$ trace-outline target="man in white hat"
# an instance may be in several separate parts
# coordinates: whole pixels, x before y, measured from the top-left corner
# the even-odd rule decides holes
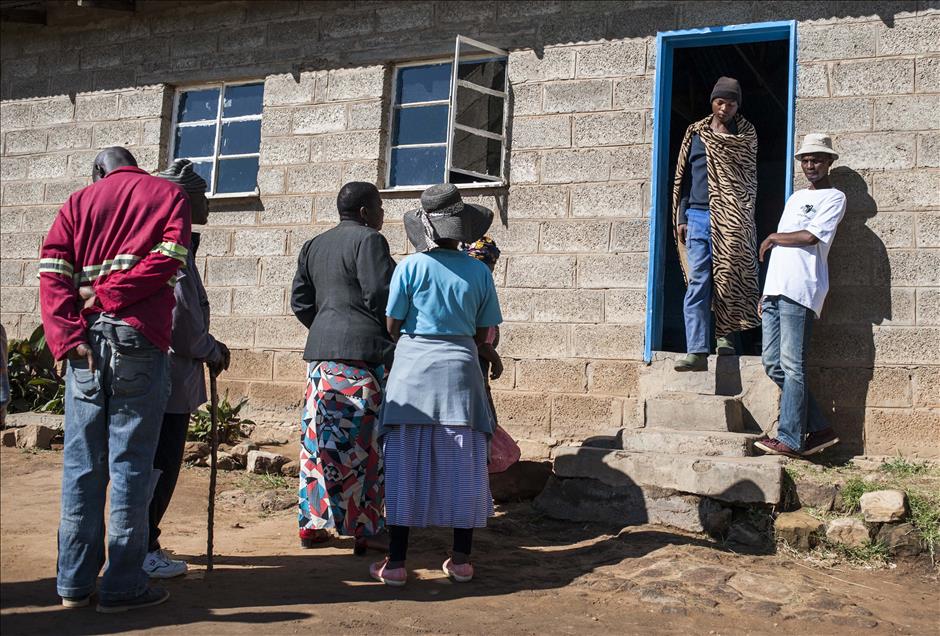
[[[837,443],[838,439],[807,388],[806,359],[814,318],[819,318],[829,286],[827,257],[839,223],[845,212],[846,196],[832,186],[829,176],[831,165],[838,156],[833,150],[830,136],[822,134],[807,134],[796,156],[810,185],[792,194],[787,201],[776,232],[769,235],[760,246],[759,257],[762,262],[769,251],[770,261],[759,309],[762,316],[763,346],[762,360],[767,374],[782,390],[777,438],[763,437],[754,444],[765,453],[798,457],[816,454]]]

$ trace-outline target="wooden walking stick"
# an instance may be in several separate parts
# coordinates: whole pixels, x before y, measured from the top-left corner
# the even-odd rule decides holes
[[[213,568],[213,551],[214,517],[217,470],[218,428],[218,396],[216,376],[216,371],[210,371],[210,474],[208,504],[207,539],[207,572],[211,572]]]

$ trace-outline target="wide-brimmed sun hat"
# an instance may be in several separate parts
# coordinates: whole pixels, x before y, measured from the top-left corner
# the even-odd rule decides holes
[[[420,199],[421,207],[406,212],[404,216],[404,225],[408,239],[420,253],[437,247],[437,239],[450,239],[465,243],[472,243],[483,237],[493,222],[494,213],[486,207],[463,202],[459,191],[454,184],[439,184],[430,187],[423,192]]]
[[[832,155],[832,159],[838,159],[839,155],[833,150],[831,136],[820,133],[811,133],[804,136],[801,148],[795,153],[795,157],[798,161],[804,154],[822,153]]]

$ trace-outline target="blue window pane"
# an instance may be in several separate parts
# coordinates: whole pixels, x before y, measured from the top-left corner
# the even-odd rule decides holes
[[[214,152],[216,125],[199,126],[178,127],[176,131],[174,158],[203,157],[212,156]]]
[[[206,181],[209,190],[211,190],[212,176],[212,162],[197,162],[193,164],[194,168],[194,171]]]
[[[450,86],[450,75],[451,63],[429,65],[400,68],[398,72],[397,91],[398,99],[397,103],[411,103],[427,101],[448,99]]]
[[[177,122],[186,122],[210,119],[216,120],[218,110],[219,88],[190,91],[180,93],[177,115]]]
[[[395,124],[392,145],[435,143],[446,143],[448,109],[447,105],[432,106],[397,109],[395,115]]]
[[[443,145],[439,147],[399,148],[392,149],[391,162],[390,181],[392,186],[415,185],[429,185],[443,182],[446,149]]]
[[[223,101],[223,117],[232,117],[261,114],[262,110],[263,90],[263,83],[232,86],[226,86]]]
[[[218,176],[216,193],[228,193],[251,192],[255,190],[257,182],[257,176],[259,161],[257,157],[248,158],[220,160],[218,166]]]
[[[220,155],[242,154],[259,152],[260,144],[261,120],[252,120],[236,122],[223,123],[220,151]]]

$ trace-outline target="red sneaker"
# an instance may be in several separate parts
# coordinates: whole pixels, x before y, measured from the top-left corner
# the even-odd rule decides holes
[[[754,447],[759,449],[767,454],[777,455],[781,455],[794,458],[798,458],[801,456],[799,451],[793,449],[786,444],[775,438],[767,438],[765,439],[760,439],[754,442]]]
[[[806,436],[805,449],[802,453],[803,456],[813,455],[821,452],[828,448],[837,444],[840,440],[832,428],[828,428],[824,430],[811,433]]]

